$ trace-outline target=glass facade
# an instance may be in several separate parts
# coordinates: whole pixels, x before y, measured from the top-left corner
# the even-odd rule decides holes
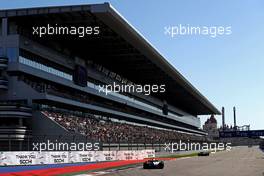
[[[0,19],[0,36],[2,36],[2,19]]]
[[[11,62],[17,62],[18,54],[18,48],[12,47],[11,48],[7,48],[6,53],[7,51],[7,57],[10,63]]]
[[[109,94],[114,96],[118,97],[127,101],[129,101],[138,105],[146,107],[156,111],[160,113],[162,113],[162,110],[158,108],[142,102],[130,97],[114,92],[109,92]],[[99,91],[100,89],[100,87],[99,86],[94,84],[90,82],[88,82],[87,85],[89,87],[95,89]]]
[[[0,56],[4,56],[4,50],[1,46],[0,49]]]
[[[23,57],[21,56],[19,56],[19,63],[21,63],[34,68],[41,70],[54,75],[64,78],[68,80],[71,80],[72,82],[72,75],[69,74],[56,69],[45,65],[31,60]]]
[[[31,60],[21,56],[19,56],[19,63],[25,64],[26,65],[46,72],[66,79],[72,81],[73,79],[72,75],[61,71],[51,67],[45,65]],[[136,104],[147,108],[155,111],[159,113],[162,113],[162,109],[159,108],[146,103],[142,102],[130,97],[114,92],[109,92],[111,95],[122,99]],[[190,122],[195,119],[193,116],[192,120],[190,119],[185,118],[173,113],[169,112],[168,116],[174,117],[178,119],[181,119],[181,121]],[[95,89],[99,91],[100,89],[101,88],[97,85],[91,82],[87,82],[87,86],[91,88]]]

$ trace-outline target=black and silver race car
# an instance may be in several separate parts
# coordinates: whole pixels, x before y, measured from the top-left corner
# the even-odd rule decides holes
[[[143,169],[163,169],[164,167],[164,162],[162,161],[160,161],[156,159],[152,159],[145,161],[143,164]]]
[[[202,151],[198,153],[198,156],[209,156],[210,154],[210,152],[208,151]]]

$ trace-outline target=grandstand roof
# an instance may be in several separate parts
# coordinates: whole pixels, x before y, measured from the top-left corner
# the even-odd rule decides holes
[[[116,72],[134,82],[138,84],[166,84],[166,93],[155,95],[160,99],[165,100],[170,104],[183,109],[190,113],[195,115],[216,114],[220,114],[217,108],[211,103],[166,60],[151,44],[108,3],[102,4],[82,5],[70,6],[48,7],[4,10],[0,11],[0,17],[3,18],[7,17],[24,26],[32,26],[32,24],[39,24],[45,22],[57,22],[85,24],[96,24],[104,27],[101,37],[89,37],[89,39],[76,40],[72,40],[67,37],[58,39],[54,37],[54,41],[58,42],[67,48],[69,48],[83,58],[93,59],[97,62]],[[89,55],[86,54],[88,50]]]

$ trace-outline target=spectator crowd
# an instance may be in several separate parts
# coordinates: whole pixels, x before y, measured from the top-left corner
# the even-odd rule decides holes
[[[169,130],[147,126],[139,125],[121,121],[99,118],[93,115],[89,115],[85,117],[73,115],[73,114],[53,112],[49,111],[42,111],[44,115],[50,118],[56,122],[67,130],[74,133],[79,133],[88,137],[89,139],[106,143],[158,143],[173,142],[181,140],[184,141],[205,141],[206,139],[205,137],[181,132],[173,130]]]

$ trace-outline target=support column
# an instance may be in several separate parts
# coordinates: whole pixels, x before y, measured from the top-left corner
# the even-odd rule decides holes
[[[7,18],[3,18],[2,21],[2,27],[1,25],[2,29],[2,36],[7,36],[8,34],[8,19]]]
[[[236,124],[236,109],[237,108],[233,107],[234,119],[234,129],[236,130],[237,125]]]
[[[224,132],[225,128],[225,109],[226,108],[222,107],[222,129]]]

